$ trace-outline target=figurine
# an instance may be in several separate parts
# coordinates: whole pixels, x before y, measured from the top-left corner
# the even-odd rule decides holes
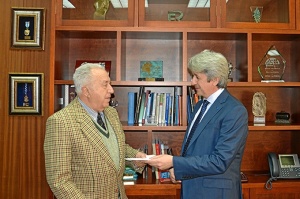
[[[95,1],[94,6],[96,10],[94,13],[94,19],[101,20],[105,20],[105,17],[107,12],[109,8],[109,0],[96,0],[96,3]]]

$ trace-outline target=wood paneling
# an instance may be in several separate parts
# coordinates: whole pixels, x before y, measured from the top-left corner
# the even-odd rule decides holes
[[[8,75],[10,72],[19,73],[45,73],[44,84],[44,96],[47,96],[49,92],[49,42],[50,20],[50,9],[51,1],[27,0],[29,1],[11,0],[9,1],[1,1],[0,11],[4,20],[0,20],[0,33],[1,37],[0,56],[0,66],[1,70],[0,77],[0,82],[1,86],[0,93],[0,107],[1,117],[0,124],[1,128],[0,135],[0,198],[15,199],[29,198],[34,199],[48,198],[50,191],[46,182],[43,147],[45,127],[45,123],[48,116],[48,111],[47,106],[48,102],[48,98],[44,98],[42,102],[43,106],[43,116],[15,116],[9,115],[8,105],[10,99],[9,94],[9,82]],[[46,27],[45,50],[29,50],[25,49],[19,50],[10,48],[11,32],[11,7],[44,7],[46,11]]]

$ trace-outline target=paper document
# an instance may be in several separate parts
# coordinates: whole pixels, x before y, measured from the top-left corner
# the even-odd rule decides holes
[[[130,160],[128,161],[137,160],[149,160],[150,158],[156,156],[154,155],[147,155],[146,158],[125,158],[125,160]]]

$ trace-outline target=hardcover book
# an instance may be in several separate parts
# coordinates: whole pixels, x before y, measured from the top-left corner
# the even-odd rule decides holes
[[[137,93],[135,92],[128,92],[128,125],[132,125],[134,124],[135,110],[137,95]]]

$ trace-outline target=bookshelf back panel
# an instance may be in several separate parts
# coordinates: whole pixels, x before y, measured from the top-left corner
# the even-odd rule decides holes
[[[136,149],[141,149],[147,144],[148,144],[148,148],[150,149],[148,137],[148,132],[146,131],[126,131],[125,134],[126,139],[126,143],[130,145],[132,147]],[[153,154],[151,153],[150,153],[148,154]]]
[[[182,34],[177,32],[173,33],[146,32],[124,32],[122,35],[122,70],[121,75],[123,81],[136,81],[140,76],[140,61],[163,61],[163,76],[166,81],[182,81]]]
[[[241,168],[242,171],[268,171],[269,169],[267,159],[267,155],[269,152],[282,153],[299,153],[300,151],[293,151],[295,150],[292,146],[293,140],[293,136],[300,133],[297,131],[249,131],[246,145],[243,157]]]
[[[247,80],[248,69],[247,54],[247,34],[243,33],[243,34],[219,33],[188,33],[187,47],[188,51],[188,60],[193,56],[197,54],[206,49],[215,51],[221,53],[226,57],[227,61],[233,65],[234,69],[231,75],[234,81],[246,82]]]
[[[55,78],[57,79],[71,80],[75,69],[76,60],[92,60],[107,61],[111,61],[111,72],[110,76],[112,80],[116,80],[116,53],[117,49],[116,36],[116,32],[58,32],[58,34],[62,36],[60,38],[57,42],[56,49],[65,49],[56,51],[60,53],[68,52],[63,55],[56,54],[57,57],[61,59],[56,61],[56,68],[59,72]],[[64,40],[65,42],[60,43]]]

